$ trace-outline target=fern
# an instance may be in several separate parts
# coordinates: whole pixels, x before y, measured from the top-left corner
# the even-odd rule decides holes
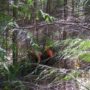
[[[58,54],[62,54],[64,57],[65,58],[73,58],[71,59],[75,58],[79,58],[81,60],[88,62],[90,62],[90,51],[89,53],[90,47],[90,40],[84,40],[80,39],[76,38],[78,39],[68,39],[63,41],[62,46],[65,46],[63,50],[58,52],[60,53]]]

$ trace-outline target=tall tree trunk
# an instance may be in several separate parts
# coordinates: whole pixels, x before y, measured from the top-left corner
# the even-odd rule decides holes
[[[17,38],[18,30],[14,30],[16,31],[13,31],[12,39],[13,49],[12,47],[13,57],[12,55],[13,60],[13,64],[17,64],[18,58],[18,45]]]
[[[37,39],[37,43],[38,41],[38,35],[37,22],[37,18],[36,20],[37,14],[38,9],[39,11],[38,6],[38,0],[34,0],[34,22],[36,35],[35,35]]]
[[[17,18],[18,13],[18,9],[15,7],[13,7],[13,17],[16,18]],[[17,6],[18,2],[18,0],[14,0],[14,5]]]
[[[51,4],[52,0],[47,0],[46,12],[47,13],[49,13],[50,15],[51,9]]]
[[[72,15],[74,15],[74,0],[72,0]]]
[[[64,0],[64,18],[66,21],[68,13],[67,8],[67,0]]]

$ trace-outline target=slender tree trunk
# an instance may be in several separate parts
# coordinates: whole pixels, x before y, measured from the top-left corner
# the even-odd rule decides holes
[[[67,8],[67,0],[64,0],[64,18],[66,21],[68,13]]]
[[[47,0],[46,12],[47,13],[49,13],[50,15],[51,9],[51,4],[52,0]]]
[[[13,17],[16,18],[17,18],[18,13],[18,9],[15,7],[13,7]],[[14,5],[17,6],[18,2],[18,0],[14,0]]]
[[[80,5],[79,7],[80,0],[78,0],[77,7],[78,11],[77,9],[78,13],[77,11],[79,17],[80,13]]]
[[[74,0],[72,0],[72,15],[74,15]]]
[[[16,30],[14,31],[13,32],[12,39],[13,49],[12,47],[13,57],[13,64],[17,64],[18,58],[18,46],[17,37],[18,31]]]
[[[37,21],[36,17],[38,9],[38,0],[34,0],[34,19],[35,29],[36,35],[35,35],[37,39],[37,43],[38,41],[38,32],[37,25]]]

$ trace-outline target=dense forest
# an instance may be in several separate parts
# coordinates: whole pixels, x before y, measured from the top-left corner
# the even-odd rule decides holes
[[[90,90],[90,36],[90,0],[0,0],[0,90]]]

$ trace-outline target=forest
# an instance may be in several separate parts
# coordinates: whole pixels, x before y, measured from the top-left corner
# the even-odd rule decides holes
[[[90,90],[90,36],[90,0],[0,0],[0,90]]]

